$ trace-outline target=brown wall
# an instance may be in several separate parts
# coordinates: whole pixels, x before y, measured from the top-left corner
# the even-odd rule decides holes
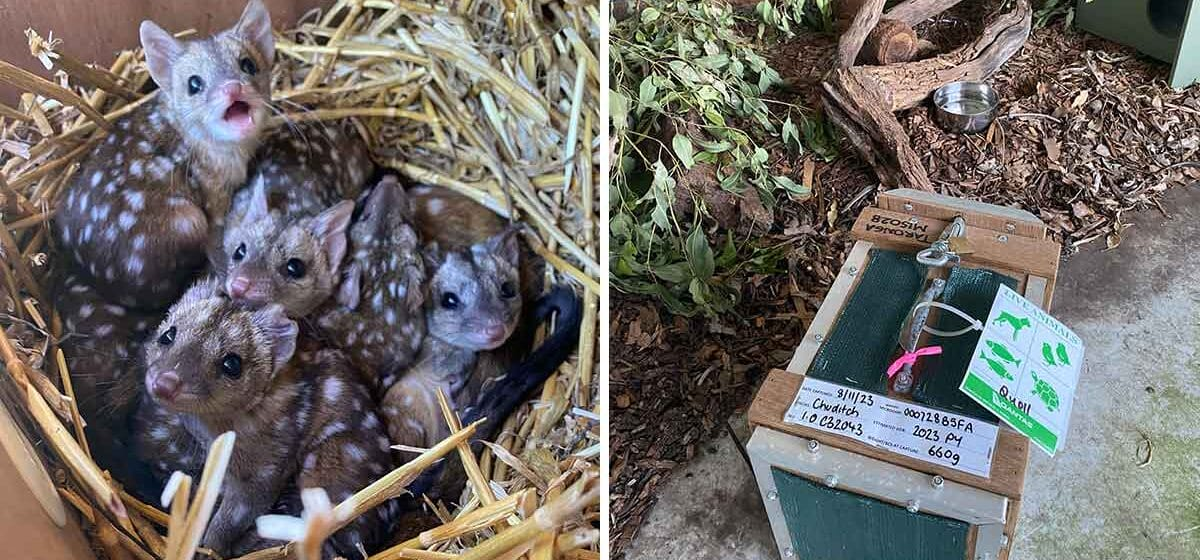
[[[29,53],[25,29],[31,27],[45,38],[53,30],[54,37],[63,39],[61,50],[85,62],[96,62],[106,66],[120,50],[138,45],[138,26],[143,19],[150,19],[172,31],[193,28],[205,34],[233,25],[246,3],[240,0],[0,0],[0,58],[47,77],[51,75]],[[287,28],[309,9],[329,4],[327,0],[265,0],[270,10],[275,29]],[[13,105],[18,95],[9,87],[0,85],[0,101]]]

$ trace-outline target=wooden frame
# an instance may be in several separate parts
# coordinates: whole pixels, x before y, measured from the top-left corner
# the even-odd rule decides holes
[[[880,195],[877,207],[862,211],[851,232],[857,240],[826,297],[786,370],[773,370],[762,384],[748,414],[754,433],[749,451],[781,554],[792,545],[780,509],[768,496],[774,487],[769,468],[770,464],[809,478],[817,476],[800,462],[769,450],[784,447],[802,453],[815,440],[835,458],[855,457],[854,463],[889,465],[898,476],[942,477],[947,484],[961,485],[1005,500],[1005,513],[1001,522],[973,524],[969,542],[972,554],[992,552],[997,559],[1008,558],[1007,541],[1016,528],[1030,447],[1029,439],[1001,423],[988,478],[921,461],[845,437],[785,422],[784,417],[815,357],[857,286],[872,248],[885,248],[913,253],[928,246],[957,215],[967,221],[967,237],[971,252],[963,255],[960,266],[988,268],[1018,279],[1018,292],[1044,309],[1049,309],[1058,268],[1059,245],[1048,238],[1045,224],[1027,212],[901,188]],[[893,503],[897,500],[861,484],[849,490]],[[867,228],[871,224],[901,224],[894,227]]]

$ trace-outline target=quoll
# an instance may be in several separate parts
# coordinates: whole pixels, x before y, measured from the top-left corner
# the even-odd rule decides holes
[[[520,318],[522,303],[518,287],[518,248],[515,232],[507,230],[466,249],[443,252],[435,246],[428,250],[432,274],[427,291],[425,314],[427,333],[415,364],[388,389],[381,403],[381,410],[393,442],[423,447],[430,446],[450,434],[436,399],[439,389],[454,403],[472,403],[475,397],[474,391],[464,391],[478,363],[478,354],[502,346],[515,329]],[[478,377],[491,377],[482,371]]]
[[[316,326],[329,343],[344,350],[360,370],[368,375],[374,390],[379,394],[413,363],[425,336],[425,320],[422,309],[426,270],[417,235],[411,224],[411,206],[405,192],[394,176],[388,176],[379,182],[367,196],[360,216],[351,227],[348,236],[349,248],[344,277],[333,300],[314,314]]]
[[[150,75],[160,88],[157,98],[114,122],[115,128],[85,159],[59,206],[53,228],[58,243],[106,297],[128,306],[164,308],[177,298],[204,263],[209,231],[224,221],[233,191],[245,182],[249,162],[259,144],[260,132],[266,120],[275,45],[269,15],[261,0],[251,0],[235,26],[206,39],[181,41],[150,21],[142,22],[140,33]]]
[[[221,501],[201,542],[224,556],[248,552],[263,544],[252,528],[254,520],[285,498],[288,488],[324,488],[334,500],[342,500],[390,470],[389,444],[367,388],[359,382],[341,353],[333,350],[297,351],[299,327],[278,304],[251,310],[235,303],[222,294],[217,280],[196,283],[171,309],[145,350],[147,398],[138,413],[137,432],[140,454],[164,476],[174,469],[195,472],[214,437],[230,430],[238,435],[222,490]],[[357,544],[373,550],[384,537],[395,508],[390,502],[354,520],[325,543],[324,558],[357,556]]]
[[[302,318],[326,301],[339,283],[342,263],[347,247],[347,230],[354,208],[353,201],[344,200],[314,215],[301,211],[290,213],[271,210],[268,206],[267,187],[262,181],[252,186],[252,193],[244,215],[224,231],[225,262],[214,265],[225,278],[224,289],[234,300],[255,306],[276,303],[283,306],[289,317]]]

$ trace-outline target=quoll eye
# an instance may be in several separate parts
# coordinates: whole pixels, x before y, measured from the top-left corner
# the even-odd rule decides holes
[[[459,304],[459,300],[456,294],[449,292],[445,292],[442,294],[441,303],[442,307],[449,309],[454,309],[458,308]]]
[[[189,77],[187,84],[189,95],[195,95],[204,89],[204,81],[199,75],[193,75]]]
[[[506,281],[501,285],[500,290],[500,294],[503,298],[507,299],[511,299],[517,295],[516,288],[515,284],[510,281]]]
[[[244,243],[240,243],[235,250],[232,256],[234,261],[240,261],[245,258],[246,254],[246,247]]]
[[[158,339],[158,342],[160,345],[167,346],[171,345],[174,341],[177,330],[175,326],[173,326],[168,329],[162,333]]]
[[[234,353],[230,353],[225,355],[220,364],[221,372],[224,376],[234,379],[240,378],[242,371],[242,361],[239,355]]]
[[[301,259],[295,258],[291,258],[285,263],[284,272],[289,278],[296,279],[300,279],[304,277],[306,273],[306,265]]]
[[[239,63],[240,69],[245,73],[249,75],[255,75],[258,71],[258,67],[252,59],[248,57],[242,57]]]

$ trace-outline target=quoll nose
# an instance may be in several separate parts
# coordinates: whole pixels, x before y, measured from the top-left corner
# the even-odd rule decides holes
[[[243,298],[249,290],[251,286],[251,281],[246,276],[236,276],[231,279],[228,285],[228,290],[232,298]]]
[[[223,84],[220,89],[221,93],[231,99],[238,99],[242,96],[243,88],[241,82],[231,81]]]
[[[494,341],[501,339],[505,335],[506,331],[504,325],[494,324],[485,327],[484,332],[485,336]]]
[[[150,384],[150,391],[156,398],[167,401],[173,400],[179,395],[181,383],[178,376],[173,370],[155,375]]]

